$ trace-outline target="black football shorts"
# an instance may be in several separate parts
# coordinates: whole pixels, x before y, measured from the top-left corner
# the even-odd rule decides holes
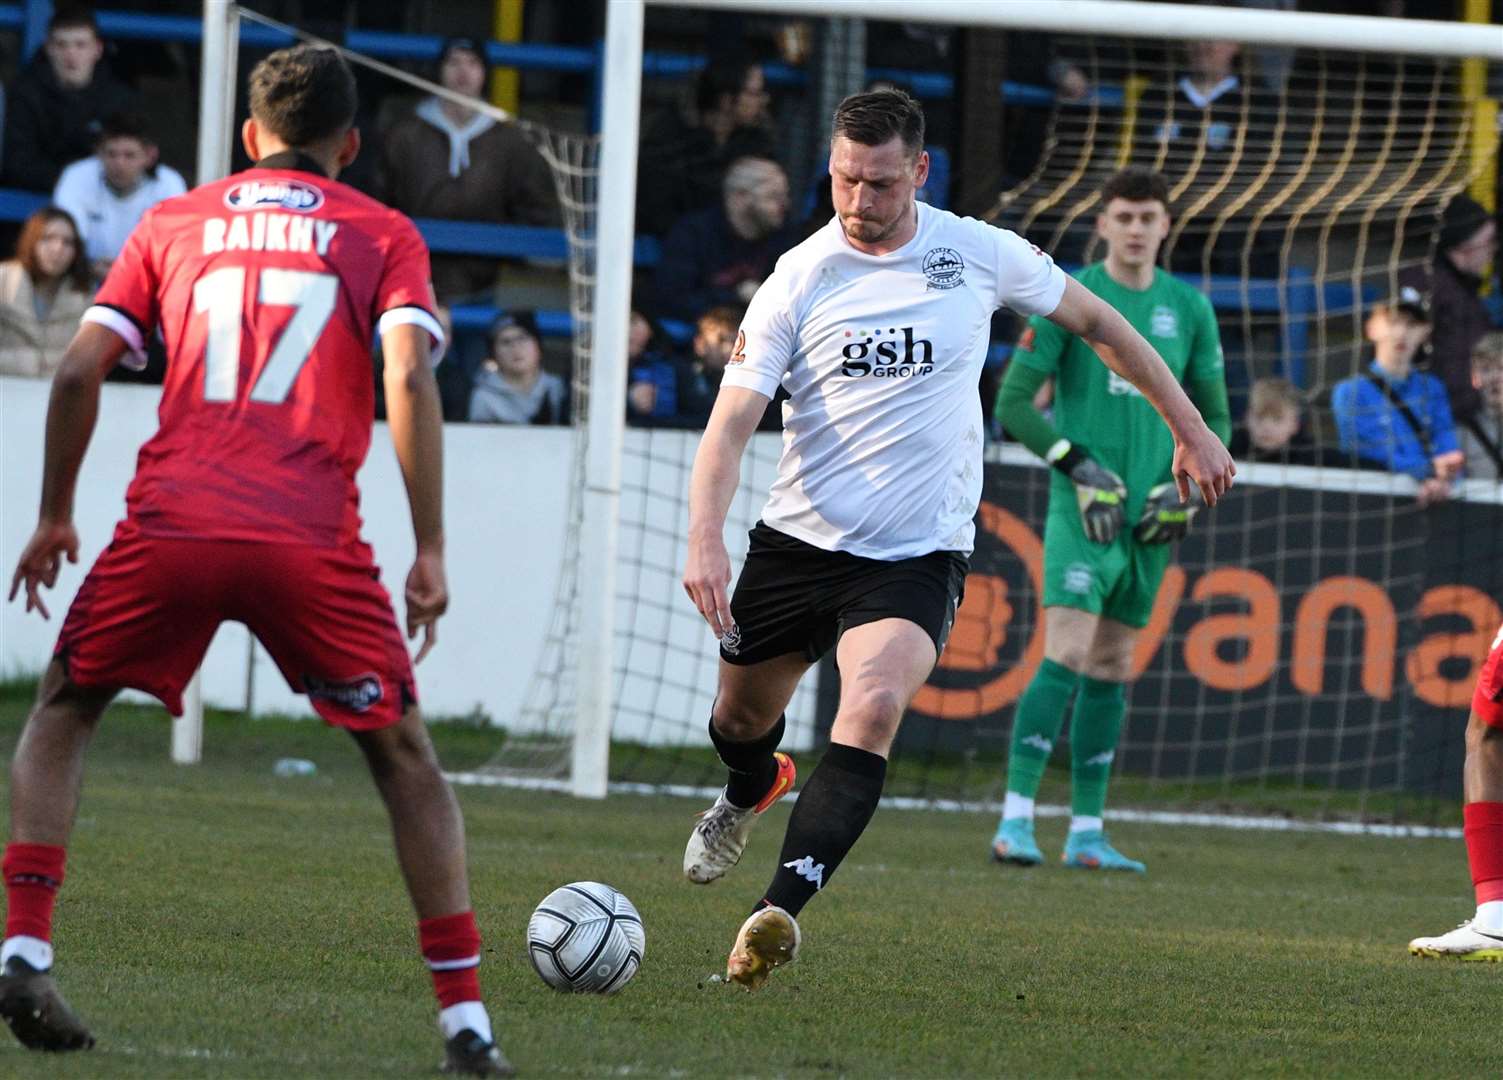
[[[794,652],[814,663],[830,650],[847,629],[884,619],[901,618],[919,625],[930,637],[941,653],[963,597],[968,558],[958,551],[940,551],[890,562],[837,551],[826,551],[778,531],[759,521],[750,532],[750,548],[730,602],[735,628],[721,640],[720,657],[732,664],[749,665]]]

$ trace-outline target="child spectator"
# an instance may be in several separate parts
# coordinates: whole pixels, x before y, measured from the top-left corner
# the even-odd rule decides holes
[[[65,211],[50,207],[33,212],[22,228],[14,258],[0,264],[0,374],[50,378],[60,364],[64,350],[78,328],[80,318],[91,300],[89,268],[75,223]]]
[[[70,214],[80,227],[86,255],[96,277],[102,279],[142,215],[160,201],[186,192],[184,178],[174,169],[158,163],[158,148],[142,117],[126,113],[114,113],[104,121],[95,154],[65,167],[53,193],[53,203]]]
[[[1285,378],[1269,377],[1256,380],[1250,388],[1248,410],[1243,420],[1234,430],[1229,449],[1235,460],[1251,463],[1310,465],[1322,464],[1323,455],[1304,430],[1304,399],[1296,386]]]
[[[632,310],[630,317],[628,343],[628,385],[627,396],[628,418],[632,423],[649,424],[668,420],[678,412],[678,384],[684,376],[683,365],[660,348],[660,335],[652,322],[638,310]]]
[[[1364,329],[1376,352],[1368,371],[1339,382],[1333,391],[1332,408],[1343,451],[1353,454],[1366,465],[1408,474],[1420,482],[1420,500],[1427,503],[1445,499],[1463,460],[1444,384],[1433,375],[1413,369],[1414,355],[1430,336],[1430,313],[1418,291],[1406,286],[1390,300],[1371,309]]]
[[[500,315],[491,328],[491,353],[475,376],[470,399],[469,420],[476,422],[523,424],[562,424],[568,422],[568,388],[562,377],[542,370],[542,343],[533,312],[517,311]]]
[[[105,49],[92,12],[66,8],[52,15],[43,49],[14,80],[7,94],[3,159],[5,184],[31,191],[51,193],[65,165],[93,154],[102,119],[109,114],[134,107],[135,93],[98,65]]]

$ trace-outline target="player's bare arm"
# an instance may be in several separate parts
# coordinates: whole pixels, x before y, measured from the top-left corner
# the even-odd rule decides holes
[[[683,580],[684,588],[718,639],[732,627],[728,589],[731,577],[730,563],[723,536],[725,518],[739,481],[741,459],[750,438],[763,415],[769,399],[761,393],[740,387],[723,386],[718,395],[694,462],[690,480],[688,550]]]
[[[1051,321],[1086,341],[1108,367],[1137,387],[1162,416],[1174,437],[1173,473],[1182,501],[1189,500],[1189,482],[1197,484],[1207,504],[1213,506],[1230,485],[1236,470],[1228,451],[1207,425],[1156,351],[1117,311],[1072,278],[1056,310],[1048,316]]]
[[[78,539],[73,523],[73,505],[78,473],[95,425],[102,381],[126,348],[124,341],[112,331],[96,324],[85,323],[70,343],[53,382],[46,425],[46,439],[42,495],[37,528],[21,554],[7,598],[13,600],[24,581],[27,613],[35,608],[45,619],[51,616],[40,594],[40,587],[54,587],[63,557],[77,563]]]
[[[430,338],[427,330],[415,324],[401,324],[383,334],[384,381],[389,427],[409,498],[417,553],[405,587],[407,634],[413,639],[421,628],[425,637],[415,660],[420,663],[436,642],[436,621],[446,610],[448,597],[443,559],[444,539],[442,521],[442,418],[437,384],[430,365]]]

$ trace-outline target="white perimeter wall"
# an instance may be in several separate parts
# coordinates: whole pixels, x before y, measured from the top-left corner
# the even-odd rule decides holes
[[[417,671],[422,706],[431,715],[456,715],[480,709],[500,724],[515,728],[523,698],[539,661],[554,605],[564,535],[572,437],[567,429],[448,424],[445,429],[446,533],[451,607],[439,626],[439,644]],[[701,745],[715,682],[714,644],[676,580],[682,562],[687,478],[697,433],[627,431],[623,533],[618,666],[633,674],[616,682],[622,695],[614,736],[647,742]],[[53,619],[45,621],[18,602],[0,608],[0,675],[30,675],[46,667],[63,616],[86,571],[107,543],[121,514],[139,446],[156,430],[157,387],[106,384],[94,436],[80,478],[75,514],[81,543],[80,564],[66,567],[47,598]],[[6,588],[20,552],[34,527],[40,489],[45,418],[50,382],[0,377],[0,562]],[[401,608],[402,585],[414,551],[407,502],[386,426],[377,423],[369,457],[359,476],[365,536],[374,548],[386,587]],[[206,702],[235,710],[245,707],[249,665],[255,711],[312,715],[303,698],[292,693],[259,645],[251,661],[249,633],[239,623],[225,623],[210,648],[203,670]],[[745,484],[727,526],[727,539],[738,567],[748,527],[765,497],[780,440],[776,435],[758,435],[748,456]],[[812,739],[813,676],[790,712],[790,747]]]

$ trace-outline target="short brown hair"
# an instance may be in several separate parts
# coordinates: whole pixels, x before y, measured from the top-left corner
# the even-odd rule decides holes
[[[696,321],[696,331],[703,332],[708,328],[719,327],[733,332],[739,328],[742,318],[742,313],[737,309],[729,305],[721,305],[711,308],[701,314]]]
[[[1163,174],[1141,166],[1129,166],[1112,175],[1100,189],[1100,200],[1103,208],[1116,198],[1136,201],[1156,200],[1169,209],[1169,189],[1167,181]]]
[[[66,222],[73,234],[75,243],[75,257],[63,275],[80,291],[91,292],[91,273],[89,261],[86,256],[83,239],[74,218],[66,211],[54,206],[47,206],[36,211],[24,222],[17,243],[15,257],[34,283],[38,281],[40,270],[37,263],[36,250],[48,225],[54,221]]]
[[[924,145],[925,133],[925,120],[922,108],[916,99],[899,89],[883,89],[849,95],[836,107],[832,127],[832,138],[843,137],[866,146],[880,146],[899,136],[910,155],[917,155]]]
[[[48,37],[56,31],[75,29],[88,29],[96,39],[102,39],[96,18],[92,10],[85,5],[60,6],[49,20],[47,29]]]
[[[1471,364],[1474,371],[1479,373],[1496,368],[1503,368],[1503,331],[1494,331],[1485,334],[1475,343],[1471,351]]]
[[[1255,380],[1250,387],[1248,405],[1248,414],[1252,416],[1266,416],[1276,412],[1292,410],[1297,413],[1302,411],[1303,398],[1299,390],[1290,380],[1280,377],[1266,377]]]
[[[291,147],[304,147],[341,134],[353,124],[357,105],[356,85],[353,74],[344,59],[332,49],[307,45],[298,45],[271,53],[255,66],[249,78],[249,108],[257,123]]]

